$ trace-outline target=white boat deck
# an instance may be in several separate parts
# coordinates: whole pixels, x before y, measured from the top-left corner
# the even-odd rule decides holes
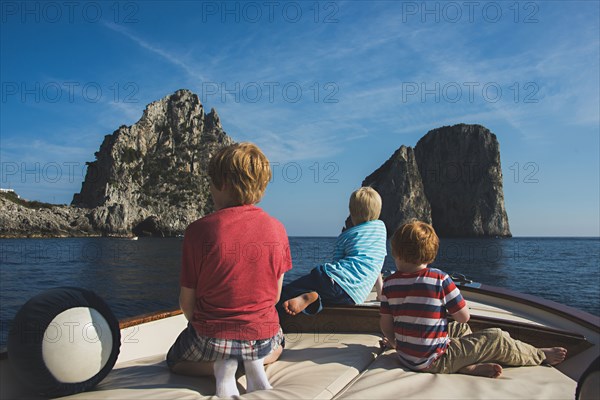
[[[274,390],[245,394],[245,376],[239,371],[238,386],[243,399],[387,399],[391,398],[420,399],[573,399],[577,382],[557,370],[549,366],[506,368],[500,380],[462,375],[438,375],[412,372],[401,367],[392,349],[382,354],[379,345],[379,335],[370,334],[324,333],[287,333],[286,348],[279,361],[265,368]],[[179,376],[170,373],[164,360],[166,352],[186,323],[182,315],[126,329],[123,334],[124,345],[116,367],[95,391],[68,397],[72,399],[204,399],[212,397],[215,390],[213,377],[199,378]],[[503,308],[469,299],[472,314],[498,318],[541,326],[545,324]],[[362,306],[374,306],[378,303],[372,297]]]
[[[514,368],[506,368],[502,378],[496,379],[459,375],[437,375],[412,372],[401,368],[393,350],[380,354],[378,335],[333,333],[323,334],[286,334],[286,349],[279,361],[265,368],[274,390],[245,394],[245,376],[238,370],[238,386],[243,399],[387,399],[391,398],[422,399],[572,399],[577,383],[554,368],[545,366]],[[215,390],[213,377],[197,378],[174,375],[167,369],[164,352],[148,357],[119,363],[102,383],[93,391],[68,397],[68,399],[204,399],[213,397]],[[162,336],[168,346],[171,342],[171,333],[163,332]],[[160,328],[157,324],[166,321],[157,321],[152,329]]]
[[[379,347],[380,335],[361,333],[286,333],[286,349],[278,361],[266,367],[266,372],[274,389],[245,394],[246,381],[242,371],[238,371],[238,386],[243,399],[392,399],[574,399],[576,383],[561,365],[561,370],[548,366],[505,368],[501,378],[493,379],[456,374],[450,375],[417,373],[401,368],[393,349],[382,353]],[[121,352],[115,368],[94,390],[67,397],[71,399],[199,399],[214,398],[215,389],[214,378],[181,376],[170,373],[165,362],[165,355],[177,336],[186,325],[184,315],[179,315],[123,329]],[[473,315],[494,317],[502,320],[519,322],[556,329],[568,329],[570,322],[553,318],[540,311],[535,315],[521,306],[521,312],[502,306],[502,300],[467,298]],[[599,353],[596,345],[592,350],[566,361],[567,370],[584,367]],[[7,371],[6,363],[2,363],[2,379],[13,379]],[[373,306],[377,304],[372,298],[363,307]],[[3,391],[3,398],[18,398]],[[597,333],[592,340],[597,345]]]

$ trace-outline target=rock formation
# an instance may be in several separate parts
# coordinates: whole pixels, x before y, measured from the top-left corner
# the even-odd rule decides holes
[[[419,140],[415,148],[415,154],[425,189],[425,193],[431,205],[432,219],[437,232],[442,236],[497,236],[504,237],[511,236],[507,214],[504,206],[503,181],[500,159],[499,144],[495,135],[483,126],[459,124],[440,128],[431,131]]]
[[[208,162],[216,150],[234,142],[223,130],[218,116],[214,108],[207,114],[197,96],[188,90],[181,90],[148,105],[139,121],[131,126],[122,126],[104,139],[94,161],[88,163],[88,168],[80,193],[74,195],[71,207],[54,207],[49,205],[38,210],[4,199],[0,212],[0,220],[6,223],[0,234],[6,237],[31,236],[25,229],[38,232],[40,236],[86,236],[90,235],[123,236],[141,235],[172,236],[182,234],[188,224],[213,210],[207,174]],[[8,210],[16,211],[29,224],[15,220]],[[48,227],[39,231],[39,224]]]
[[[210,197],[207,171],[209,159],[216,150],[233,142],[223,130],[218,116],[214,108],[207,115],[197,96],[188,90],[179,90],[173,94],[148,105],[139,121],[130,127],[122,126],[112,134],[106,136],[96,155],[96,161],[88,163],[88,170],[80,193],[74,195],[72,206],[92,208],[92,224],[103,233],[127,234],[132,232],[157,236],[171,236],[182,233],[189,223],[212,211],[212,201]]]
[[[45,203],[25,201],[13,193],[0,193],[0,238],[45,237],[100,236],[93,227],[89,218],[90,210],[79,209],[63,205],[53,205]]]
[[[383,204],[381,218],[386,224],[389,236],[401,224],[413,218],[432,223],[439,236],[450,237],[511,237],[504,202],[502,176],[500,161],[499,146],[496,136],[483,126],[459,124],[434,129],[421,138],[414,149],[402,145],[388,161],[363,181],[363,186],[369,185],[375,188],[382,196]]]

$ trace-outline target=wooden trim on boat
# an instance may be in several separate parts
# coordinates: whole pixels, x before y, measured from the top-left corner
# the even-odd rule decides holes
[[[588,313],[559,303],[532,295],[526,294],[503,288],[482,284],[478,287],[470,287],[464,284],[459,286],[461,291],[484,294],[513,301],[517,303],[527,305],[547,311],[574,322],[594,331],[600,333],[600,317]]]
[[[123,329],[138,325],[155,321],[175,316],[182,314],[182,310],[178,309],[179,310],[166,311],[162,311],[145,314],[142,315],[124,319],[119,322],[120,329]]]

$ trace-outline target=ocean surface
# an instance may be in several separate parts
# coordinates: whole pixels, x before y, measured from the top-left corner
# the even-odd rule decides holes
[[[65,239],[0,239],[0,347],[5,346],[10,323],[19,308],[31,297],[47,289],[62,286],[76,286],[93,290],[107,301],[118,318],[129,317],[161,310],[169,310],[178,308],[180,253],[182,239],[164,239],[142,238],[136,241],[106,238],[69,238]],[[461,273],[475,281],[527,293],[568,305],[600,316],[600,238],[512,238],[508,239],[442,239],[438,258],[433,265],[450,273]],[[294,267],[285,277],[285,283],[306,273],[315,266],[331,258],[335,237],[290,237],[290,245]],[[396,269],[389,255],[384,266],[384,273],[390,273]]]

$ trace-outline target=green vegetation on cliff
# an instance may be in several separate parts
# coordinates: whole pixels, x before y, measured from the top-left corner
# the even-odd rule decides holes
[[[20,198],[16,193],[12,192],[0,192],[0,197],[4,198],[18,205],[28,208],[32,209],[47,208],[52,208],[58,205],[53,204],[36,201],[30,201]]]

